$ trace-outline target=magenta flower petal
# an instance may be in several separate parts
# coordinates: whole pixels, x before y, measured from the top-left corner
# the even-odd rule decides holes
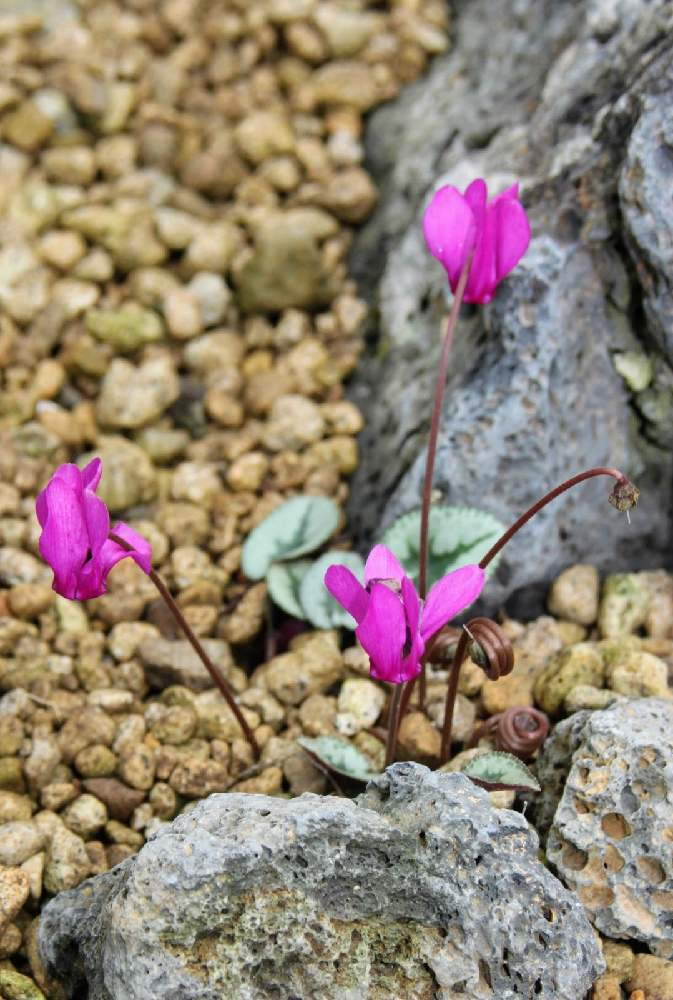
[[[365,616],[369,602],[369,596],[366,590],[349,569],[345,565],[335,564],[328,568],[324,577],[324,584],[330,593],[355,620],[359,625]]]
[[[418,675],[421,669],[421,661],[425,648],[425,644],[420,634],[419,628],[421,615],[421,602],[413,582],[406,576],[402,582],[401,596],[407,623],[407,634],[405,648],[406,655],[402,658],[401,669],[402,680],[407,681]],[[410,640],[410,648],[407,653],[407,646]]]
[[[356,635],[370,658],[372,676],[378,679],[395,683],[402,683],[401,668],[402,651],[406,640],[407,628],[403,605],[398,596],[383,584],[373,583],[366,615],[356,631]]]
[[[420,630],[422,638],[426,642],[441,628],[476,599],[482,591],[485,580],[484,571],[477,565],[467,565],[448,574],[434,584],[429,593],[423,610]]]
[[[70,487],[65,479],[54,477],[41,494],[42,532],[39,541],[39,550],[42,556],[54,571],[54,590],[66,597],[75,599],[77,588],[78,573],[86,557],[89,544],[85,521],[78,493]]]
[[[94,492],[101,478],[102,462],[96,458],[82,470],[70,463],[60,466],[36,501],[36,511],[42,530],[39,542],[39,550],[54,572],[53,589],[66,598],[82,600],[99,596],[106,592],[106,579],[111,567],[129,555],[148,574],[151,569],[151,547],[147,541],[123,523],[116,525],[114,529],[134,547],[130,553],[109,539],[109,513],[105,504]]]
[[[152,552],[150,543],[142,536],[136,532],[129,526],[123,522],[118,522],[113,525],[111,533],[118,536],[133,547],[133,551],[128,551],[111,539],[107,539],[102,549],[100,558],[103,570],[106,575],[120,560],[126,557],[131,557],[145,573],[149,574],[151,570],[151,558]]]
[[[455,294],[461,271],[471,249],[473,254],[464,296],[464,302],[485,304],[491,300],[499,283],[517,264],[530,243],[530,228],[525,212],[518,199],[518,187],[516,183],[488,203],[485,180],[478,178],[470,184],[463,195],[451,186],[442,187],[432,199],[424,216],[423,228],[430,251],[445,266],[451,287]]]
[[[95,457],[81,472],[81,477],[83,488],[95,491],[99,485],[102,474],[102,461],[99,457]]]
[[[364,577],[365,586],[376,580],[394,580],[401,583],[405,576],[405,571],[393,553],[384,544],[378,544],[371,551],[365,564]]]
[[[515,200],[500,198],[493,207],[493,213],[495,217],[495,271],[496,281],[500,281],[512,271],[528,248],[531,237],[530,225],[525,212],[520,203]]]
[[[467,255],[473,246],[476,233],[474,215],[464,196],[453,186],[444,186],[437,191],[428,206],[424,215],[423,226],[426,242],[430,251],[443,265],[447,272],[452,288],[456,286]]]

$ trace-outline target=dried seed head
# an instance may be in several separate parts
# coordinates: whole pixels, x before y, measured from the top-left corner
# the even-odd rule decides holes
[[[635,507],[639,498],[640,492],[636,486],[627,478],[616,483],[608,499],[611,505],[621,512],[626,512]]]

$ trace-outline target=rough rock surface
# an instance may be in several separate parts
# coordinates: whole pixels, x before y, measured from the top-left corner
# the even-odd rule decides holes
[[[546,744],[538,764],[538,776],[545,791],[536,818],[544,828],[553,813],[547,841],[547,856],[565,882],[578,893],[600,933],[619,939],[631,938],[644,943],[660,957],[673,958],[673,853],[671,849],[673,829],[673,705],[667,701],[653,698],[618,703],[600,712],[582,712],[560,723]]]
[[[50,903],[41,917],[40,946],[48,971],[63,977],[69,997],[86,995],[92,1000],[215,999],[225,984],[229,1000],[248,998],[387,998],[392,996],[513,1000],[525,996],[574,1000],[585,993],[604,963],[581,906],[537,861],[537,838],[520,814],[492,809],[486,794],[460,775],[437,775],[418,765],[400,763],[378,778],[358,801],[306,795],[290,801],[253,795],[212,796],[159,832],[134,859]]]
[[[353,394],[368,416],[361,462],[352,493],[351,517],[365,545],[397,516],[419,505],[431,395],[443,325],[448,312],[446,274],[425,250],[420,223],[423,208],[435,185],[452,182],[462,189],[474,176],[484,176],[495,191],[519,179],[535,237],[529,251],[489,306],[465,309],[455,347],[437,459],[436,484],[446,503],[479,505],[507,523],[558,481],[591,465],[617,465],[639,482],[643,503],[631,525],[606,506],[606,481],[592,482],[550,506],[512,544],[486,594],[491,603],[549,579],[571,560],[590,559],[601,568],[650,566],[661,560],[671,504],[671,270],[673,214],[666,193],[670,184],[672,63],[671,4],[665,0],[531,0],[495,5],[488,0],[459,0],[456,5],[454,49],[393,103],[375,112],[368,128],[368,162],[381,187],[380,206],[356,242],[352,262],[381,319],[376,355],[361,369]]]

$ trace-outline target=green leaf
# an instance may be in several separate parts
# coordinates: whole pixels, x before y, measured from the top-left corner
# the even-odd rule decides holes
[[[325,553],[316,560],[302,579],[299,589],[299,598],[303,611],[303,617],[316,627],[325,629],[342,626],[355,629],[357,624],[354,620],[329,593],[324,584],[324,576],[330,565],[338,564],[347,566],[361,582],[364,577],[364,563],[361,557],[355,552],[333,550]]]
[[[338,525],[340,514],[338,506],[330,499],[325,497],[297,496],[283,503],[254,528],[244,543],[241,561],[243,572],[251,580],[258,580],[264,577],[272,563],[293,559],[316,549],[332,535]]]
[[[520,759],[508,753],[499,751],[490,751],[472,759],[462,768],[462,772],[472,779],[476,783],[489,790],[511,790],[534,791],[539,792],[541,788],[533,773]]]
[[[435,506],[430,511],[429,534],[428,582],[430,586],[446,574],[465,565],[478,562],[505,531],[505,527],[488,513],[467,507]],[[396,555],[411,578],[418,584],[419,560],[420,509],[409,513],[396,520],[384,534],[383,541]],[[497,556],[486,570],[487,575],[491,574],[498,561]]]
[[[373,768],[371,760],[350,743],[338,737],[330,736],[321,736],[313,739],[304,737],[297,738],[297,743],[321,764],[330,770],[354,780],[365,783],[377,776],[377,772]]]
[[[298,560],[293,562],[273,564],[268,570],[266,578],[269,594],[275,604],[291,616],[300,619],[304,619],[304,614],[299,597],[299,587],[303,577],[311,565],[310,560]]]

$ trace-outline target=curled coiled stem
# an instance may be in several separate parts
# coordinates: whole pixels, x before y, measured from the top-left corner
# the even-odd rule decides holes
[[[496,680],[510,672],[514,665],[514,656],[511,642],[501,627],[489,619],[483,618],[474,618],[465,626],[459,638],[451,670],[447,692],[440,756],[440,764],[448,762],[450,752],[453,717],[461,666],[469,649],[470,656],[486,673],[489,679]]]
[[[512,707],[488,719],[475,729],[469,745],[476,746],[482,737],[489,735],[494,738],[497,749],[511,753],[525,761],[530,760],[543,743],[549,732],[550,724],[547,716],[539,710],[529,706]]]

